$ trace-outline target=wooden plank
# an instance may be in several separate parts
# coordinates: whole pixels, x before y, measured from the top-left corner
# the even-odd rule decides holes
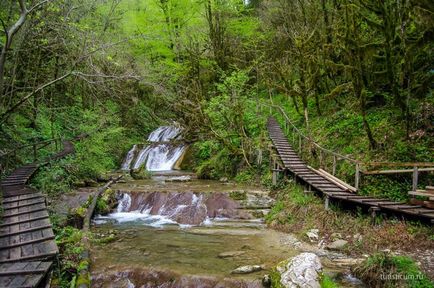
[[[9,263],[23,261],[39,259],[50,259],[54,257],[58,254],[58,251],[49,251],[51,252],[36,254],[31,255],[33,256],[28,256],[17,258],[4,259],[0,259],[0,263]],[[51,241],[49,242],[53,242],[53,243],[55,242]]]
[[[46,207],[44,207],[39,206],[32,209],[31,209],[27,211],[15,212],[17,213],[10,212],[11,210],[6,211],[11,213],[4,214],[3,216],[4,218],[9,217],[13,217],[19,215],[21,215],[34,212],[46,210]],[[43,205],[45,206],[45,204]]]
[[[43,203],[45,203],[45,199],[44,198],[42,199],[31,199],[35,201],[31,202],[20,204],[20,202],[13,202],[8,204],[12,204],[16,203],[16,205],[12,206],[7,205],[7,206],[2,209],[7,210],[18,208],[26,207],[35,205]]]
[[[47,241],[50,240],[52,240],[56,237],[53,235],[49,236],[47,236],[39,238],[35,238],[31,240],[24,241],[6,245],[5,246],[1,245],[0,247],[0,251],[1,250],[7,249],[15,247],[24,246],[30,244]]]
[[[0,225],[0,227],[10,226],[18,224],[30,222],[39,220],[44,219],[48,219],[49,217],[48,212],[47,215],[40,216],[29,219],[18,220],[13,222],[8,223],[4,223]],[[43,212],[45,211],[40,211]]]
[[[17,274],[18,275],[22,275],[36,273],[45,272],[51,268],[52,264],[52,262],[31,261],[33,262],[26,262],[8,263],[0,264],[0,276],[11,275]]]
[[[42,194],[40,193],[37,193],[33,194],[22,195],[7,197],[3,198],[3,199],[2,203],[4,204],[17,201],[18,200],[25,200],[37,198],[43,197],[44,198],[46,197]]]
[[[13,235],[22,234],[35,231],[44,229],[48,228],[52,228],[52,226],[51,224],[47,224],[47,225],[31,227],[32,228],[22,229],[23,230],[5,232],[4,234],[0,235],[0,238],[12,236]],[[20,226],[18,225],[17,225],[15,226]]]
[[[425,193],[413,191],[409,191],[408,194],[411,195],[415,196],[428,197],[429,199],[434,201],[434,195],[433,195],[430,193]]]
[[[318,172],[323,176],[332,182],[336,184],[340,187],[346,190],[348,190],[354,193],[358,192],[356,191],[358,190],[354,187],[336,177],[330,174],[326,171],[322,169],[317,170],[315,171]]]

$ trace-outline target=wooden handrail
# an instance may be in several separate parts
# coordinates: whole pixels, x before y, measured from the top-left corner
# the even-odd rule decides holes
[[[32,147],[42,144],[49,144],[56,141],[60,141],[63,140],[59,137],[60,138],[55,138],[38,142],[30,144],[23,145],[19,146],[13,150],[8,151],[1,154],[0,153],[0,157],[3,157],[12,154],[21,149],[25,148]],[[47,145],[43,146],[44,147]]]
[[[271,108],[277,109],[284,118],[286,122],[290,124],[297,135],[301,136],[303,138],[308,141],[313,145],[324,152],[328,153],[341,159],[344,159],[349,161],[355,164],[361,162],[359,161],[338,153],[331,150],[323,147],[313,140],[312,137],[306,135],[302,133],[300,129],[295,125],[287,115],[283,109],[282,107],[275,105],[271,104],[260,103],[263,105],[267,106]]]
[[[386,166],[391,167],[389,166],[398,167],[434,167],[434,163],[432,162],[367,162],[362,164],[365,166]]]
[[[286,122],[291,125],[296,134],[300,136],[311,143],[311,144],[324,152],[328,153],[340,159],[344,159],[355,164],[359,164],[360,166],[367,167],[383,166],[394,167],[434,167],[434,162],[363,162],[338,153],[324,147],[320,145],[316,142],[309,136],[307,136],[301,132],[301,131],[291,120],[283,109],[283,108],[277,105],[272,104],[260,103],[262,105],[278,110],[283,117]]]

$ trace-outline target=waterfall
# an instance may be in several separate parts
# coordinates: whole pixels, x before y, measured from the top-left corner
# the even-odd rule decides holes
[[[128,152],[125,158],[121,168],[123,170],[129,170],[132,162],[134,158],[137,149],[137,145],[133,145],[132,149]]]
[[[133,161],[136,154],[137,146],[135,145],[128,153],[122,167],[123,170],[138,169],[144,165],[147,171],[167,171],[172,169],[175,164],[185,151],[186,146],[182,144],[176,145],[168,142],[177,138],[181,132],[180,128],[172,126],[161,126],[154,131],[149,135],[148,140],[151,143],[140,150],[135,161]]]
[[[126,212],[128,212],[131,206],[131,202],[132,200],[130,195],[126,193],[125,193],[121,195],[123,196],[122,197],[119,201],[119,203],[117,209],[117,213]]]

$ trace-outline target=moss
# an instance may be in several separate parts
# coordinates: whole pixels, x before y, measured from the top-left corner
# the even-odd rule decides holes
[[[118,239],[116,235],[114,234],[110,234],[107,236],[103,237],[99,239],[92,239],[92,242],[100,245],[110,243],[116,241]]]
[[[321,276],[320,282],[321,288],[337,288],[339,287],[337,283],[334,282],[332,278],[327,275],[323,274]]]
[[[229,193],[229,197],[234,200],[245,200],[247,199],[247,195],[246,191],[233,191]]]
[[[76,281],[76,286],[74,286],[80,288],[83,287],[91,287],[91,282],[90,273],[88,272],[84,272],[84,271],[80,273],[79,274]]]

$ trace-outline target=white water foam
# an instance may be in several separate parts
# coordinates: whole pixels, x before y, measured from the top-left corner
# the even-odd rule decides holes
[[[153,227],[160,228],[166,225],[177,225],[178,223],[170,219],[166,216],[160,215],[150,215],[147,209],[146,213],[138,211],[124,212],[118,212],[109,214],[105,216],[97,215],[94,221],[95,225],[99,225],[114,221],[120,224],[124,223],[139,222],[144,225]]]

